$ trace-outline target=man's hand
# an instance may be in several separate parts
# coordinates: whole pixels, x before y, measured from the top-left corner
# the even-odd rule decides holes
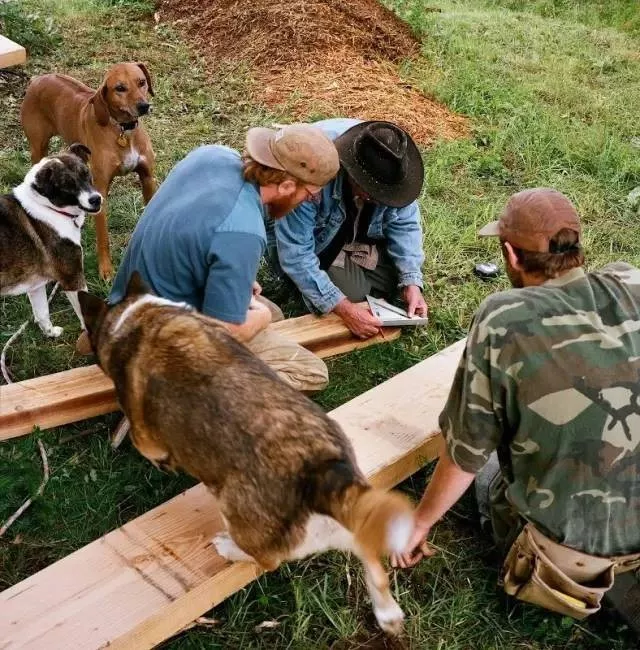
[[[426,301],[425,301],[420,288],[416,285],[409,285],[402,288],[402,297],[407,306],[407,313],[410,318],[415,314],[422,317],[427,316],[428,308]]]
[[[259,311],[257,310],[268,312],[269,316],[269,324],[271,320],[271,312],[265,303],[255,297],[260,294],[254,294],[251,298],[249,306],[249,312],[254,311]]]
[[[434,554],[434,550],[430,548],[425,539],[431,528],[460,498],[473,482],[475,474],[464,471],[453,462],[445,449],[440,457],[428,486],[415,513],[414,531],[403,553],[392,555],[392,566],[405,568],[413,566],[423,558]]]
[[[354,335],[362,339],[366,339],[376,335],[379,331],[382,325],[379,319],[371,314],[369,310],[351,302],[346,297],[334,308],[334,312],[339,315],[345,324]]]
[[[427,543],[426,538],[430,531],[430,526],[416,521],[413,534],[405,549],[402,553],[391,555],[391,566],[395,568],[407,568],[415,566],[421,559],[434,555],[436,551]]]
[[[256,281],[255,281],[252,286],[252,295],[255,296],[260,295],[262,292],[262,288],[260,284]]]

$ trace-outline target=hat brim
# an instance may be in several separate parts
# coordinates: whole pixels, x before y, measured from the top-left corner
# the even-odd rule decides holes
[[[271,150],[271,143],[276,132],[275,130],[263,127],[254,127],[249,129],[246,136],[245,147],[252,159],[261,164],[277,170],[286,171],[284,167],[277,160]]]
[[[377,203],[397,208],[405,207],[417,199],[421,192],[424,180],[424,165],[419,150],[411,138],[408,139],[407,153],[408,159],[408,173],[401,183],[390,185],[378,182],[365,172],[356,157],[353,145],[355,139],[367,126],[369,122],[362,122],[352,127],[346,131],[334,141],[342,166],[357,185]]]
[[[482,237],[500,236],[499,221],[497,220],[487,224],[482,228],[478,231],[478,235]]]

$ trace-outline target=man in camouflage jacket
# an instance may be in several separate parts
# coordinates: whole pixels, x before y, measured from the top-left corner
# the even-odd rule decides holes
[[[499,235],[507,272],[515,289],[494,294],[482,303],[471,324],[467,342],[440,424],[446,446],[416,513],[416,529],[406,552],[391,559],[394,566],[411,566],[430,551],[423,543],[432,526],[453,506],[495,455],[496,476],[491,479],[489,512],[495,540],[506,551],[526,520],[557,543],[589,554],[605,557],[640,552],[640,313],[640,270],[624,263],[611,264],[596,273],[585,273],[578,214],[568,199],[554,190],[537,188],[512,195],[500,219],[480,230],[481,235]]]

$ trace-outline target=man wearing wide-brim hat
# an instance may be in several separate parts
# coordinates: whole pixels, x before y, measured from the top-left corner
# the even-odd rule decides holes
[[[417,199],[421,192],[424,176],[423,162],[417,147],[409,135],[391,122],[331,119],[314,123],[333,140],[340,158],[340,172],[313,200],[304,202],[284,219],[274,224],[274,236],[269,241],[271,261],[291,279],[301,293],[308,307],[320,313],[336,312],[354,334],[365,339],[379,332],[380,322],[366,309],[357,305],[369,294],[390,298],[399,293],[410,314],[426,315],[427,306],[422,295],[423,279],[421,267],[424,259],[421,223]]]

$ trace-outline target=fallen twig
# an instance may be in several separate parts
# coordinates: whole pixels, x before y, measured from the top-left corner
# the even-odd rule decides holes
[[[18,329],[8,340],[3,347],[0,357],[0,369],[7,384],[11,384],[13,382],[6,366],[6,353],[12,343],[20,336],[31,320],[31,318],[21,324]],[[56,283],[48,298],[48,303],[50,304],[57,291],[60,284]]]
[[[212,628],[217,627],[222,624],[222,621],[218,619],[203,617],[199,617],[194,621],[188,624],[179,630],[176,634],[177,635],[189,630],[195,627],[203,627]]]
[[[114,432],[112,439],[112,448],[117,449],[120,445],[127,435],[130,429],[130,424],[126,416],[121,419]]]
[[[28,508],[32,503],[35,497],[41,496],[49,479],[49,467],[48,460],[44,446],[41,440],[37,440],[42,460],[44,476],[35,496],[28,499],[17,510],[0,528],[0,538],[4,535],[9,528]]]
[[[7,384],[11,384],[13,382],[9,373],[6,366],[6,353],[11,344],[18,338],[30,322],[29,320],[25,321],[22,324],[7,341],[3,347],[2,351],[0,355],[0,369],[5,380]]]
[[[65,436],[59,439],[58,444],[64,444],[76,439],[86,436],[92,433],[94,433],[95,429],[91,428],[90,429],[86,429],[74,434]]]

